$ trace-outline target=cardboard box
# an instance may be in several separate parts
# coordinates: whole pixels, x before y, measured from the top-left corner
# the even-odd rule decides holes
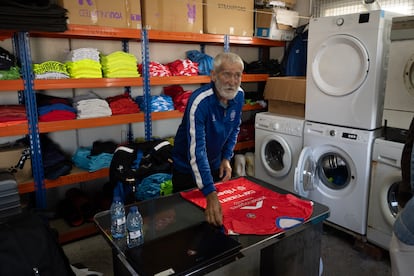
[[[141,1],[137,0],[125,0],[126,2],[127,13],[129,16],[129,20],[127,21],[128,27],[128,28],[137,29],[142,29],[142,16],[141,5]]]
[[[141,12],[140,1],[126,0],[115,0],[111,1],[103,0],[92,0],[94,1],[86,0],[79,1],[69,0],[57,0],[57,4],[67,9],[68,11],[68,24],[94,25],[99,26],[104,26],[124,28],[130,28],[141,29]]]
[[[239,36],[253,36],[254,30],[254,0],[204,0],[204,32],[212,34],[223,34]]]
[[[203,4],[202,0],[172,0],[168,1],[158,0],[142,0],[143,21],[143,25],[148,29],[177,32],[182,32],[203,33]]]
[[[287,7],[291,9],[296,5],[296,0],[280,0],[274,1],[270,0],[266,0],[262,2],[264,3],[263,4],[267,6],[271,5],[272,6],[276,5],[281,6]]]
[[[5,148],[0,148],[0,169],[9,169],[17,165],[22,155],[22,153],[25,148],[23,147],[3,147]],[[26,181],[32,179],[32,171],[31,160],[30,158],[26,160],[22,169],[17,169],[17,173],[14,173],[15,176],[17,181],[20,182]]]
[[[298,26],[299,20],[298,13],[294,11],[290,11],[285,9],[275,8],[273,9],[257,9],[255,12],[255,36],[260,37],[268,38],[274,40],[289,41],[293,39],[295,34],[293,29]]]
[[[268,111],[271,112],[284,115],[291,115],[298,116],[304,118],[305,114],[306,88],[306,77],[272,77],[267,80],[265,87],[264,93],[264,97],[268,102]]]

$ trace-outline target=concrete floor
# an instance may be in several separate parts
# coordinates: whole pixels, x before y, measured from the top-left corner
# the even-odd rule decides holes
[[[346,276],[350,275],[355,276],[375,275],[376,276],[391,276],[391,271],[389,258],[387,252],[352,236],[328,225],[324,225],[324,229],[322,242],[323,276]],[[111,249],[105,240],[99,235],[98,235],[64,245],[63,248],[71,263],[76,264],[80,263],[87,267],[90,271],[95,271],[100,272],[107,276],[113,275]]]

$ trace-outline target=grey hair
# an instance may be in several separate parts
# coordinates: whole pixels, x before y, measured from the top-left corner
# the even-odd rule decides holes
[[[221,68],[223,63],[224,62],[228,62],[232,64],[237,63],[238,63],[242,66],[242,70],[244,70],[244,63],[240,56],[234,53],[228,52],[224,52],[219,54],[214,58],[214,63],[213,63],[215,72],[219,72],[223,69]]]

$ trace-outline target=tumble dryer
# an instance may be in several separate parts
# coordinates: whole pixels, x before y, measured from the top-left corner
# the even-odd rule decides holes
[[[373,148],[372,166],[368,214],[367,235],[368,241],[381,247],[388,250],[392,234],[392,228],[399,210],[399,206],[396,195],[398,190],[398,183],[402,180],[401,169],[401,158],[404,144],[379,138],[376,138]]]
[[[308,54],[306,84],[306,97],[305,120],[361,129],[371,130],[381,127],[382,116],[384,100],[387,57],[390,43],[389,36],[391,21],[391,14],[378,10],[365,13],[316,18],[311,19],[309,25]]]
[[[267,112],[262,113],[257,113],[255,119],[255,177],[261,180],[291,192],[293,192],[293,178],[294,172],[303,143],[303,134],[304,118],[276,114]]]
[[[324,204],[330,208],[330,216],[327,221],[358,234],[365,235],[366,231],[368,204],[371,157],[374,139],[380,135],[380,130],[361,130],[311,122],[306,122],[304,128],[304,147],[300,155],[294,178],[295,191],[308,199]]]
[[[414,16],[407,16],[405,17],[395,17],[392,19],[391,36],[391,43],[390,47],[388,71],[387,77],[383,117],[387,122],[387,126],[405,129],[407,130],[414,115]]]

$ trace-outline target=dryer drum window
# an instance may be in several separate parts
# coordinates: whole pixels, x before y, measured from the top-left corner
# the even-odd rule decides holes
[[[283,147],[279,142],[272,140],[266,145],[265,150],[265,159],[270,168],[275,171],[279,171],[283,169],[284,169],[285,165],[284,164],[283,159],[285,152],[284,148]]]
[[[414,53],[407,62],[404,71],[404,83],[406,88],[410,95],[414,97]]]
[[[346,161],[340,156],[336,154],[332,153],[328,153],[323,155],[319,158],[318,165],[318,173],[320,181],[325,185],[330,188],[334,190],[339,190],[343,189],[350,183],[351,177],[349,166]]]

